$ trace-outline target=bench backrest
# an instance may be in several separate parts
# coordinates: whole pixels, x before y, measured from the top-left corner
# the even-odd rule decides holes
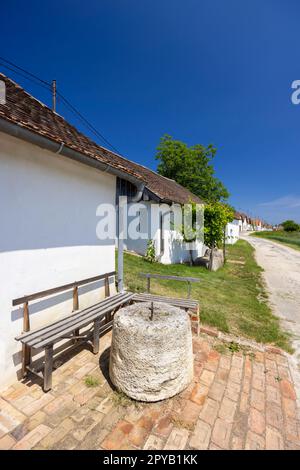
[[[151,293],[150,292],[150,282],[151,278],[164,280],[168,280],[183,281],[187,282],[188,288],[188,292],[187,297],[190,298],[191,292],[191,283],[200,282],[200,278],[189,277],[185,277],[169,275],[161,275],[153,273],[140,273],[140,277],[147,278],[147,292]]]
[[[109,278],[115,277],[116,273],[115,271],[111,272],[77,281],[53,288],[38,292],[15,299],[12,301],[12,305],[15,306],[23,304],[23,332],[30,331],[30,327],[29,310],[28,304],[30,301],[49,296],[60,292],[69,290],[73,288],[73,311],[79,310],[79,298],[78,287],[94,282],[101,280],[104,280],[105,292],[105,297],[110,297],[110,289]]]

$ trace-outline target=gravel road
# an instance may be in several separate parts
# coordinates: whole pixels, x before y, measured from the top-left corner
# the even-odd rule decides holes
[[[298,364],[300,364],[300,251],[285,246],[269,240],[253,237],[246,234],[241,237],[254,245],[256,252],[256,259],[258,263],[264,270],[263,274],[269,293],[270,301],[274,314],[280,318],[284,329],[292,333],[292,343],[295,350],[295,354]]]

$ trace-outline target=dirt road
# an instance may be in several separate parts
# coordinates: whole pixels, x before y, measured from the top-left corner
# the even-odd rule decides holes
[[[255,247],[256,253],[256,259],[258,263],[264,270],[263,274],[269,293],[271,305],[276,316],[280,317],[284,329],[293,334],[292,343],[295,350],[295,354],[298,364],[300,363],[300,252],[293,249],[268,240],[245,235],[241,236]]]

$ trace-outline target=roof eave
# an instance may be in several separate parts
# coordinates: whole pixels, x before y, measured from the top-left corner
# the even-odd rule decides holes
[[[58,142],[42,135],[41,134],[30,130],[20,125],[1,116],[0,117],[0,131],[7,134],[57,154],[59,154],[71,159],[105,172],[109,173],[129,181],[138,187],[144,185],[144,180],[111,165],[107,163],[102,162],[96,158],[94,158],[83,153],[77,151],[66,145],[62,142]]]

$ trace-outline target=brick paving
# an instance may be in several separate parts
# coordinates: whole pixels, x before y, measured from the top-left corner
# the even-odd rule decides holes
[[[231,352],[227,344],[215,335],[202,334],[193,338],[195,375],[193,383],[183,392],[174,398],[153,404],[136,403],[114,390],[108,379],[108,362],[111,337],[110,333],[101,338],[100,355],[94,356],[89,350],[83,349],[71,357],[65,357],[54,373],[52,390],[44,395],[39,382],[16,383],[0,393],[0,449],[158,449],[200,449],[300,449],[299,383],[296,378],[295,365],[288,355],[271,349],[267,350],[245,349]],[[87,375],[97,379],[97,385],[89,388],[84,384]]]

